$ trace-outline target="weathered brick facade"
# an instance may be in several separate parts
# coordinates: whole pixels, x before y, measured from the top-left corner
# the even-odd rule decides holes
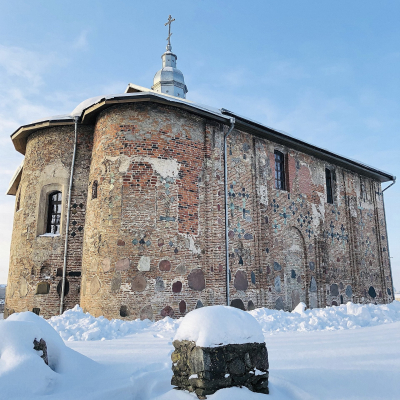
[[[223,137],[229,128],[226,123],[185,110],[178,106],[139,101],[134,103],[118,104],[99,110],[94,123],[78,126],[78,153],[74,176],[67,269],[69,292],[65,299],[65,309],[78,303],[93,315],[111,318],[142,318],[159,319],[166,315],[178,317],[201,305],[224,304],[226,298]],[[230,297],[234,304],[244,308],[263,307],[291,310],[301,300],[312,308],[352,301],[363,303],[386,303],[393,300],[381,183],[377,180],[246,131],[234,129],[228,139]],[[15,213],[6,304],[6,312],[39,309],[45,317],[57,314],[60,300],[57,289],[63,256],[64,231],[57,237],[40,236],[38,229],[42,218],[39,201],[43,201],[43,187],[52,184],[62,185],[64,217],[66,213],[67,185],[72,157],[73,125],[38,130],[29,136],[22,175],[16,196],[20,201],[20,210]],[[285,154],[287,191],[275,189],[275,149]],[[326,202],[325,167],[333,172],[333,205]],[[39,282],[50,283],[49,294],[35,294]]]

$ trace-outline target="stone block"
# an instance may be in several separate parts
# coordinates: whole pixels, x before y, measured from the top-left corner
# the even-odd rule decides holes
[[[268,394],[268,379],[269,373],[268,354],[265,343],[232,344],[216,347],[204,347],[196,346],[195,342],[184,340],[180,341],[176,340],[172,343],[175,349],[171,356],[173,375],[171,384],[178,388],[194,392],[199,398],[203,398],[207,395],[215,393],[219,389],[235,386],[244,386],[255,392]]]

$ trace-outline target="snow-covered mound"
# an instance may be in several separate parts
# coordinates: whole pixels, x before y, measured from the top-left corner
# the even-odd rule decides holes
[[[264,337],[260,326],[254,317],[248,313],[233,307],[221,306],[211,306],[193,310],[184,317],[175,335],[174,340],[185,340],[194,341],[199,347],[213,347],[231,344],[258,343],[264,343]]]
[[[352,329],[389,323],[400,321],[400,302],[396,301],[387,305],[361,305],[350,303],[346,305],[336,306],[319,309],[305,310],[305,306],[301,302],[292,313],[264,308],[260,308],[250,312],[241,314],[247,315],[251,314],[259,323],[264,334],[271,334],[284,331],[316,331]],[[61,316],[53,317],[47,321],[59,334],[65,341],[81,341],[108,340],[120,338],[133,334],[148,331],[166,333],[173,337],[179,326],[185,321],[191,319],[194,311],[190,312],[186,317],[176,320],[167,317],[157,322],[136,320],[132,321],[124,321],[119,319],[109,320],[103,317],[96,318],[88,313],[84,313],[78,305],[65,312]],[[211,330],[216,329],[210,323]],[[215,307],[204,307],[205,310]],[[197,312],[204,309],[194,310]]]
[[[97,363],[78,353],[68,348],[54,329],[42,318],[30,312],[25,312],[11,315],[7,320],[0,321],[0,398],[5,399],[27,398],[27,394],[37,395],[46,394],[52,386],[60,384],[66,376],[71,379],[84,375],[83,371],[90,369],[96,371]],[[48,366],[41,357],[42,351],[34,350],[34,339],[38,341],[43,338],[47,344]]]
[[[291,313],[287,312],[262,308],[257,309],[250,312],[260,324],[264,333],[271,333],[285,331],[314,331],[333,330],[354,329],[364,327],[372,326],[400,321],[400,302],[395,301],[386,305],[362,305],[349,302],[345,305],[329,307],[319,309],[305,310],[305,303],[300,303]]]
[[[119,319],[115,319],[109,320],[101,316],[96,318],[88,313],[84,313],[81,307],[77,305],[74,308],[66,311],[60,316],[53,317],[47,321],[59,334],[65,341],[75,341],[106,340],[117,339],[132,334],[142,332],[150,327],[154,330],[159,331],[171,331],[175,332],[180,321],[167,317],[160,321],[153,323],[148,320],[141,321],[140,319],[132,321],[126,321]]]

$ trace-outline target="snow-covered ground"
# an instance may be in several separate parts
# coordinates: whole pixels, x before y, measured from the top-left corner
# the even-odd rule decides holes
[[[65,340],[64,344],[46,322],[30,313],[22,313],[0,322],[0,399],[133,399],[192,400],[197,397],[189,393],[173,390],[170,381],[172,375],[170,355],[173,350],[172,341],[182,320],[165,319],[155,323],[147,321],[109,321],[103,318],[94,318],[77,307],[48,321]],[[293,313],[263,309],[251,312],[261,325],[269,353],[270,367],[270,399],[400,399],[400,302],[382,306],[360,306],[354,304],[304,311],[300,305]],[[49,354],[53,352],[52,370],[46,366],[34,350],[22,344],[23,338],[42,335],[50,343]],[[207,396],[210,400],[261,399],[269,398],[264,395],[253,393],[244,388],[223,389],[211,396]],[[224,327],[224,320],[219,323]]]

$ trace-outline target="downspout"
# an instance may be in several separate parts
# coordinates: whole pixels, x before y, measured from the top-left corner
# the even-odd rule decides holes
[[[65,292],[66,271],[67,265],[68,236],[69,229],[70,217],[71,200],[72,192],[72,188],[74,169],[76,155],[77,145],[77,133],[78,121],[79,117],[76,115],[74,119],[75,121],[74,143],[73,150],[73,154],[70,175],[69,187],[68,192],[67,215],[65,235],[64,254],[63,265],[62,284],[60,300],[60,310],[59,314],[61,315],[63,312]]]
[[[235,122],[235,118],[231,117],[230,120],[230,126],[228,132],[224,136],[224,183],[225,205],[225,246],[226,268],[226,305],[228,306],[230,305],[229,282],[229,271],[230,273],[229,264],[229,245],[228,228],[229,230],[228,223],[228,173],[227,160],[228,156],[227,151],[227,138],[230,134],[234,128]]]
[[[392,271],[390,254],[389,247],[389,242],[388,238],[387,225],[385,208],[384,197],[383,192],[385,191],[396,183],[396,177],[393,177],[393,182],[388,186],[384,189],[382,191],[382,196],[383,208],[385,223],[386,238],[387,244],[387,249],[389,262],[389,266],[391,275],[392,287],[392,293],[393,301],[395,300],[394,285],[393,280],[393,276]]]

